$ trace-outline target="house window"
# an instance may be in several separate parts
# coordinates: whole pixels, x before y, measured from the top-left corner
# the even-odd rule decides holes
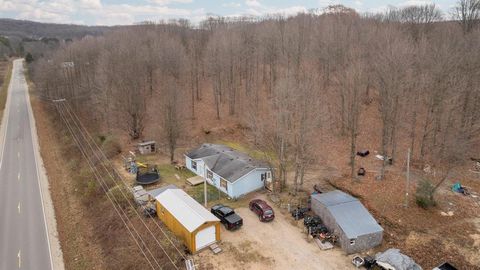
[[[350,245],[355,245],[355,239],[350,239]]]
[[[191,162],[191,166],[193,170],[197,170],[197,162],[192,160]]]
[[[220,183],[221,187],[225,189],[227,192],[228,190],[228,185],[226,180],[222,178],[220,181]]]
[[[207,174],[206,178],[209,180],[211,180],[213,178],[213,174],[212,171],[208,170],[207,169]]]
[[[266,173],[262,173],[261,176],[261,181],[267,181],[265,180],[271,181],[271,172],[264,172]]]

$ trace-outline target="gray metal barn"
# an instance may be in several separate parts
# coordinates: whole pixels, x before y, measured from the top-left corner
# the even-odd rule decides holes
[[[339,243],[344,251],[348,254],[365,251],[381,244],[383,236],[383,229],[376,221],[358,199],[355,198],[350,195],[338,190],[331,192],[311,195],[311,208],[322,220],[327,228],[332,231],[338,236]]]

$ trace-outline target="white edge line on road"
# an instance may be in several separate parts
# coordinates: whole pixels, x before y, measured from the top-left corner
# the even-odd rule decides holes
[[[42,188],[40,184],[40,174],[38,164],[37,155],[41,154],[36,152],[40,149],[38,149],[38,143],[36,129],[36,124],[33,117],[33,112],[31,106],[30,98],[29,93],[28,83],[25,82],[26,84],[25,96],[27,104],[27,108],[29,116],[29,121],[31,133],[33,152],[34,150],[34,158],[37,175],[37,183],[39,188],[42,205],[42,210],[44,218],[44,222],[46,231],[45,230],[47,240],[50,260],[50,265],[52,270],[53,270],[53,260],[51,250],[49,230],[47,222],[47,218],[45,214],[45,209],[43,195]],[[24,61],[21,60],[22,68],[23,72],[23,65]]]
[[[21,250],[19,250],[17,255],[18,261],[18,268],[21,268]]]
[[[12,61],[12,67],[10,80],[9,85],[7,88],[7,98],[1,124],[0,130],[1,134],[0,135],[3,136],[2,141],[2,149],[0,153],[0,171],[3,165],[3,159],[5,147],[8,128],[9,115],[10,111],[11,95],[11,90],[13,83],[14,73],[13,75],[14,69],[14,64]]]

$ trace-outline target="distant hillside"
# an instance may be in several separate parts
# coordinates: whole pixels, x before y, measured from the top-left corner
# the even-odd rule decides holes
[[[11,56],[15,55],[22,56],[27,52],[30,52],[36,56],[42,55],[46,50],[56,48],[62,42],[81,38],[88,35],[96,36],[101,35],[111,28],[104,26],[88,26],[68,24],[64,24],[42,23],[24,20],[6,19],[0,19],[0,58],[3,56]]]
[[[24,20],[4,19],[0,19],[0,35],[9,37],[28,38],[38,39],[43,37],[64,39],[75,38],[79,38],[88,35],[100,35],[110,28],[109,27],[103,26],[89,26],[66,24],[42,23]]]

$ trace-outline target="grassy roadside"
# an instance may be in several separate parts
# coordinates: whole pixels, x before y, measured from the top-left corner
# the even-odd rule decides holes
[[[0,90],[0,123],[1,123],[3,116],[4,109],[5,109],[8,92],[8,87],[11,79],[12,73],[13,62],[9,61],[7,70],[4,77],[3,83]]]

